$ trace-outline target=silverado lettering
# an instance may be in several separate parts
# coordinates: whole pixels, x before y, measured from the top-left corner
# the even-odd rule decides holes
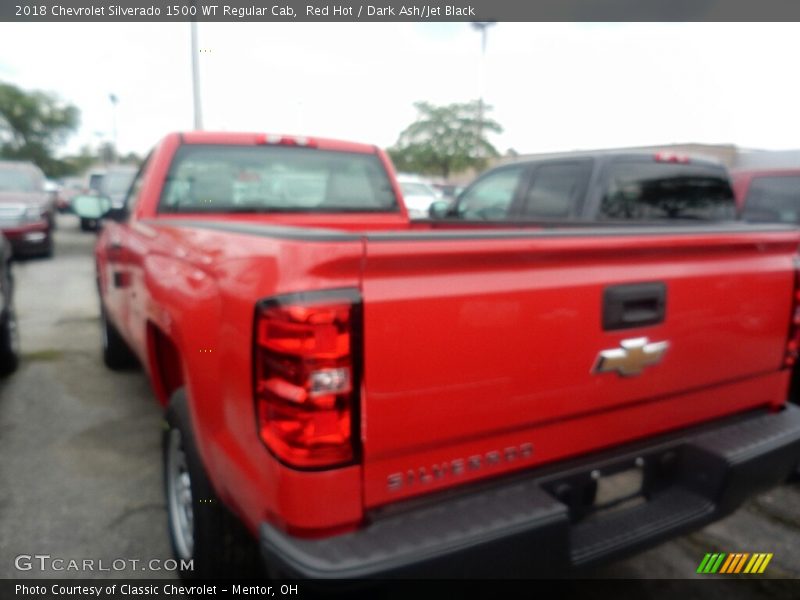
[[[533,455],[533,444],[525,443],[518,446],[507,447],[501,451],[493,450],[481,455],[472,455],[465,459],[459,458],[433,465],[429,467],[422,467],[392,474],[387,477],[387,486],[389,490],[395,491],[405,486],[410,486],[416,484],[427,484],[441,479],[449,475],[458,476],[468,471],[476,471],[488,466],[498,465],[502,462],[512,462],[518,459],[527,459]]]

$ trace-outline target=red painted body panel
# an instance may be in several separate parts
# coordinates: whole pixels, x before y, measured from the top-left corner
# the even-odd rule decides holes
[[[601,409],[574,419],[544,419],[536,425],[502,430],[490,436],[456,440],[446,447],[439,445],[415,448],[413,456],[388,456],[369,463],[365,470],[365,502],[368,508],[486,478],[494,477],[639,439],[742,411],[755,406],[774,404],[787,393],[789,371],[784,371],[708,389],[695,390],[676,396],[655,396],[619,409],[606,410]],[[462,475],[446,475],[439,479],[407,486],[397,491],[389,491],[386,480],[390,475],[424,467],[430,473],[433,466],[451,464],[455,460],[467,461],[474,456],[481,457],[484,465],[479,471],[471,472],[467,469]],[[502,459],[498,465],[486,465],[487,453],[522,447],[523,443],[533,445],[533,454],[527,458],[518,457],[509,462]],[[409,419],[397,424],[397,432],[408,426]],[[381,435],[373,429],[370,433],[373,439]]]
[[[365,458],[366,504],[371,506],[405,494],[389,493],[386,480],[393,472],[430,466],[458,445],[479,444],[481,448],[502,451],[507,443],[541,445],[540,426],[558,421],[562,447],[545,450],[545,458],[574,453],[577,438],[597,447],[743,408],[742,402],[758,405],[783,401],[785,388],[763,387],[779,394],[755,394],[714,405],[710,392],[703,407],[690,392],[741,379],[775,375],[782,365],[792,293],[792,256],[797,243],[795,233],[780,239],[712,239],[708,236],[661,239],[600,237],[529,240],[493,240],[427,243],[393,242],[368,245],[363,288],[365,323],[365,376],[367,427]],[[603,332],[601,306],[606,285],[660,280],[667,283],[666,319],[661,325]],[[600,350],[616,348],[621,340],[643,336],[671,343],[662,363],[635,377],[591,373]],[[657,420],[638,421],[642,403],[649,403]],[[605,431],[598,413],[605,412],[622,422]],[[409,493],[424,493],[426,486],[413,485],[403,490]],[[658,407],[668,403],[674,408],[666,415]],[[542,458],[536,449],[531,464]]]
[[[126,223],[108,223],[99,236],[96,254],[102,299],[110,317],[146,367],[162,403],[169,391],[159,373],[153,330],[169,339],[178,352],[180,371],[170,379],[185,382],[199,451],[218,494],[253,531],[265,519],[292,531],[317,532],[358,525],[369,508],[439,488],[547,462],[759,406],[782,404],[789,374],[781,369],[792,298],[794,257],[800,238],[795,232],[760,232],[584,236],[577,230],[560,236],[501,236],[514,230],[492,229],[499,237],[461,239],[370,237],[370,233],[427,231],[441,226],[408,223],[404,208],[388,214],[159,215],[156,208],[172,157],[181,144],[258,144],[260,134],[170,134],[155,148],[145,171],[141,193]],[[364,318],[364,376],[361,388],[361,464],[324,471],[300,472],[279,463],[258,438],[254,410],[252,360],[254,311],[257,301],[279,294],[335,288],[357,288],[362,295]],[[667,317],[662,325],[604,333],[600,311],[603,288],[609,284],[660,280],[667,284]],[[589,374],[599,351],[617,346],[620,340],[640,336],[672,342],[663,363],[634,378]],[[392,474],[531,443],[533,454],[452,478],[390,492],[386,480]],[[357,234],[338,239],[236,232],[181,225],[182,220],[330,229]],[[389,159],[373,146],[314,139],[320,149],[378,153],[397,188]]]

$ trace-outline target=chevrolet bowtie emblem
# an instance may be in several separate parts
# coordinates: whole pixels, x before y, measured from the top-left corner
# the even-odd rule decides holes
[[[620,342],[621,348],[615,348],[601,351],[598,355],[593,371],[595,373],[611,372],[615,371],[621,376],[635,376],[641,374],[645,367],[657,364],[661,361],[669,346],[669,342],[665,341],[649,343],[648,337],[626,339]]]

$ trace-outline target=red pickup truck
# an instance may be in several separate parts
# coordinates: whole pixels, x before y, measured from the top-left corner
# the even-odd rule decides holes
[[[800,339],[800,296],[796,258],[800,233],[784,226],[718,222],[525,226],[430,221],[410,223],[387,155],[370,145],[275,135],[197,133],[169,134],[155,148],[132,183],[125,209],[110,214],[96,245],[97,283],[101,301],[105,362],[116,369],[138,358],[166,412],[164,466],[170,533],[176,557],[195,561],[187,576],[228,574],[237,560],[237,522],[258,544],[268,572],[307,577],[355,577],[406,574],[492,576],[567,573],[644,548],[711,522],[735,509],[748,495],[784,480],[800,457],[800,409],[784,402]]]

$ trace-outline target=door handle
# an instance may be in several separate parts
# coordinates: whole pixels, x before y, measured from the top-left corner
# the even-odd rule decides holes
[[[664,321],[666,308],[666,285],[662,282],[627,284],[607,287],[604,291],[603,302],[603,330],[616,330],[657,324]]]

